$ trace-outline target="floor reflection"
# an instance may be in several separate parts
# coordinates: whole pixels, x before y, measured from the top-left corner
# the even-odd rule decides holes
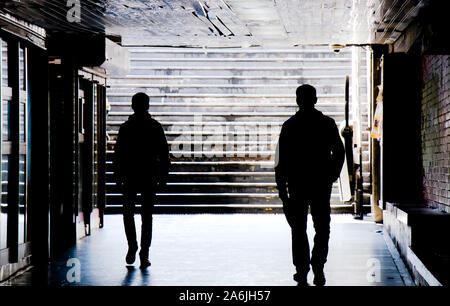
[[[149,286],[150,284],[150,273],[149,269],[144,269],[136,268],[136,267],[132,265],[127,265],[126,268],[127,272],[122,282],[121,283],[122,286]]]
[[[126,266],[127,272],[124,279],[123,280],[121,284],[123,286],[128,286],[132,285],[135,280],[136,270],[137,269],[133,266]]]

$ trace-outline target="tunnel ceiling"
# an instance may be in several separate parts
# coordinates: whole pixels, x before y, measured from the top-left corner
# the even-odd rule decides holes
[[[422,9],[433,0],[244,0],[86,0],[7,0],[0,3],[0,11],[16,16],[46,28],[50,34],[56,32],[78,32],[103,33],[122,36],[122,44],[127,45],[159,45],[216,47],[279,46],[291,46],[307,44],[344,44],[393,43]],[[68,9],[80,2],[81,14],[81,22],[69,22],[66,17]]]

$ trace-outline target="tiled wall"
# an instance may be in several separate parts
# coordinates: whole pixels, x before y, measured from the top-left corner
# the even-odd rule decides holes
[[[424,197],[427,203],[432,206],[438,207],[443,210],[450,212],[450,99],[449,92],[450,82],[449,55],[424,55],[422,58],[422,127],[421,125],[423,167],[424,173],[423,181],[424,193]]]

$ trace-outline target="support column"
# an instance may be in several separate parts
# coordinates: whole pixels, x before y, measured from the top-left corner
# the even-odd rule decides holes
[[[383,222],[383,214],[382,209],[379,204],[381,191],[380,188],[380,176],[381,178],[380,167],[380,140],[374,137],[370,137],[370,145],[372,186],[371,205],[372,214],[375,222]],[[372,46],[371,49],[369,70],[369,85],[368,89],[370,108],[369,127],[373,129],[374,116],[376,111],[377,99],[380,88],[377,86],[381,84],[381,64],[380,53],[377,47]]]

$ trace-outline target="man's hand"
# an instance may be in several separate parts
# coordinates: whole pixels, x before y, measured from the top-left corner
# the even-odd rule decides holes
[[[293,222],[292,217],[293,219],[292,209],[289,197],[288,198],[287,192],[280,192],[280,197],[283,203],[283,211],[285,216],[288,223],[291,227],[293,226]]]

